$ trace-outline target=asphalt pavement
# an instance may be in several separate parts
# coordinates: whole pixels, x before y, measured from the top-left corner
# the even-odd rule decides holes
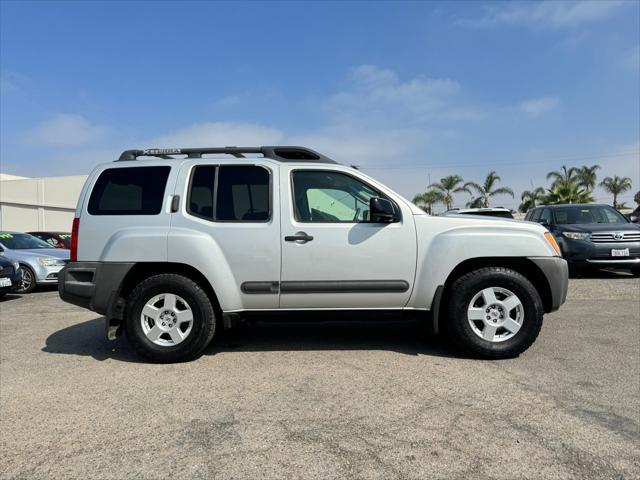
[[[363,321],[363,316],[348,322],[256,323],[223,333],[199,360],[184,364],[158,365],[140,362],[122,337],[113,343],[104,338],[104,321],[92,312],[61,302],[55,290],[0,299],[0,478],[87,479],[314,478],[511,479],[640,479],[640,280],[621,274],[571,280],[568,301],[560,311],[546,316],[542,332],[533,347],[516,359],[490,362],[466,358],[440,339],[426,336],[418,323],[409,321]]]

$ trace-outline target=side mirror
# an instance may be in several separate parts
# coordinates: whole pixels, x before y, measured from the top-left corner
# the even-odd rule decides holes
[[[549,227],[550,225],[549,221],[546,219],[541,219],[539,222],[542,226]]]
[[[398,219],[396,215],[395,210],[391,201],[387,199],[379,197],[372,197],[369,202],[370,212],[369,214],[370,222],[377,223],[389,223],[397,221]]]

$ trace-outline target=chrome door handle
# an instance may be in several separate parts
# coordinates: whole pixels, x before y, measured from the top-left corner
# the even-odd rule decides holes
[[[314,237],[309,235],[304,232],[297,232],[296,234],[289,236],[285,236],[284,239],[285,241],[290,242],[305,243],[313,240]]]

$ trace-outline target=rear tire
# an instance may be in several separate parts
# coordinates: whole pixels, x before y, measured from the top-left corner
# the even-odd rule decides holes
[[[631,268],[631,274],[635,277],[640,277],[640,266],[636,266]]]
[[[205,291],[195,282],[183,276],[175,274],[160,274],[148,278],[140,283],[128,296],[125,317],[125,333],[130,344],[138,354],[154,362],[169,363],[187,361],[199,357],[212,340],[216,330],[216,320],[215,313],[211,300]]]
[[[492,359],[512,358],[519,355],[531,346],[541,330],[544,310],[541,298],[536,288],[521,274],[508,268],[500,267],[488,267],[472,271],[455,280],[448,290],[447,299],[447,310],[448,318],[446,324],[447,331],[456,345],[475,356]]]

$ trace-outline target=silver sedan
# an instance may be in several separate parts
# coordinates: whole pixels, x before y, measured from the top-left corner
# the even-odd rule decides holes
[[[64,267],[69,260],[69,250],[53,248],[47,243],[31,235],[24,233],[1,231],[0,236],[0,254],[9,261],[18,262],[23,273],[22,281],[17,293],[28,293],[34,290],[37,285],[57,284],[59,271]]]

